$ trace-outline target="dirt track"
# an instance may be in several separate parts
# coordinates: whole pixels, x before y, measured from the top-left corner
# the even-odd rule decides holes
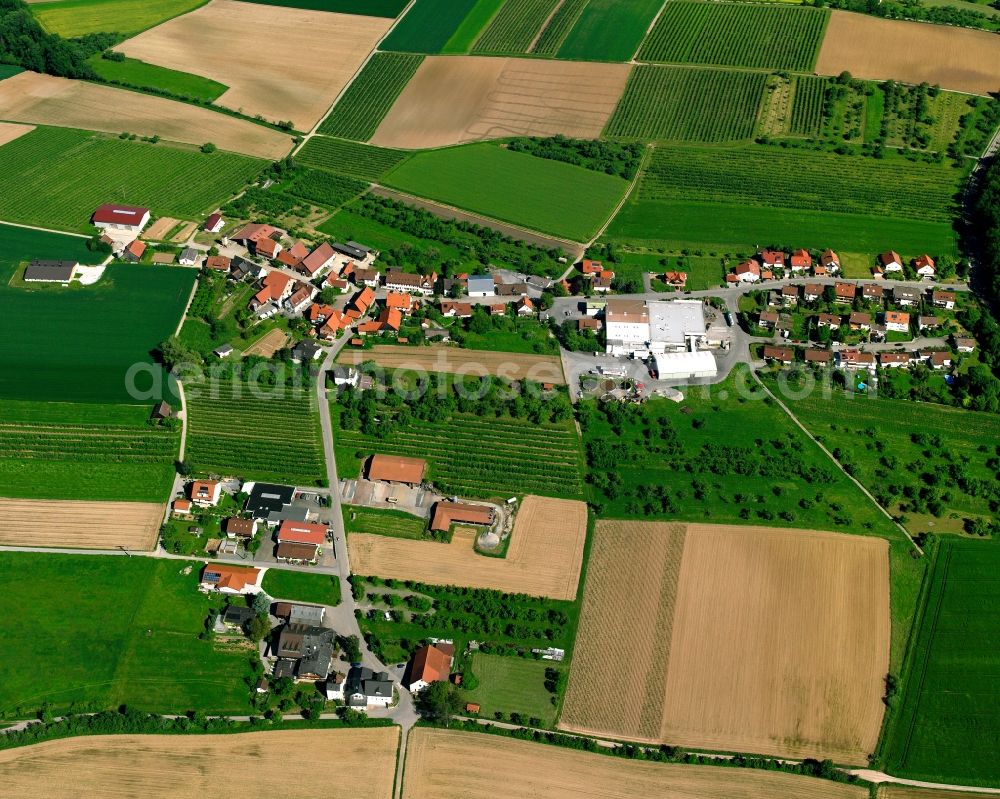
[[[309,130],[320,119],[393,21],[379,18],[225,0],[214,0],[206,5],[142,33],[115,48],[126,55],[155,64],[217,80],[229,87],[214,103],[255,117],[258,113],[271,122],[290,120],[299,130]]]
[[[165,506],[155,503],[119,502],[102,502],[14,499],[0,498],[0,544],[12,546],[71,547],[80,548],[111,549],[122,547],[136,551],[148,551],[154,549]]]
[[[884,19],[837,10],[833,10],[816,66],[816,72],[823,75],[837,75],[847,69],[855,78],[876,79],[893,79],[914,84],[925,81],[932,85],[938,84],[943,88],[985,95],[1000,90],[1000,36],[994,33],[916,22]]]
[[[529,496],[522,502],[506,558],[488,557],[474,553],[473,543],[478,530],[456,528],[451,544],[401,539],[369,534],[352,534],[347,538],[353,573],[439,584],[486,588],[558,599],[575,599],[586,535],[587,513],[585,504],[577,501]]]
[[[520,135],[545,136],[560,134],[581,138],[598,138],[623,92],[631,67],[625,64],[608,64],[510,58],[448,56],[428,56],[373,135],[371,142],[385,147],[416,148],[437,147],[473,141]]]
[[[115,133],[126,131],[146,136],[158,135],[166,140],[196,145],[213,142],[221,149],[269,159],[282,157],[290,151],[292,144],[290,136],[253,123],[193,105],[107,86],[24,72],[0,82],[0,119]]]
[[[0,146],[6,144],[35,129],[35,125],[27,125],[12,123],[0,122]]]
[[[4,799],[77,799],[82,796],[97,799],[185,799],[280,796],[286,799],[391,799],[399,728],[337,730],[292,730],[219,735],[118,735],[71,738],[0,752],[0,783]]]
[[[743,751],[790,757],[830,757],[842,763],[864,764],[875,746],[882,718],[882,681],[888,668],[890,622],[887,543],[882,539],[811,531],[688,524],[676,577],[676,535],[669,526],[636,522],[600,522],[596,532],[585,591],[581,627],[560,727],[633,740],[667,742],[712,750]],[[640,680],[645,690],[633,687],[630,700],[604,711],[597,698],[608,683],[629,686]],[[621,597],[644,597],[627,611],[633,631],[617,632],[587,620],[622,617]],[[596,681],[591,674],[609,649],[622,654]]]
[[[342,363],[358,364],[369,360],[386,369],[403,369],[474,376],[495,375],[511,380],[530,379],[540,383],[566,384],[560,360],[554,356],[462,349],[445,345],[436,345],[424,347],[413,347],[401,345],[376,345],[369,349],[346,351],[338,360]]]
[[[544,799],[833,799],[867,799],[867,790],[823,780],[776,772],[633,761],[547,745],[473,733],[416,727],[410,734],[404,779],[403,799],[493,799],[498,796]]]

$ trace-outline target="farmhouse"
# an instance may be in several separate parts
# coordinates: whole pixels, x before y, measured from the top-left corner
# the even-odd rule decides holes
[[[390,269],[386,271],[385,282],[386,289],[407,293],[418,293],[424,296],[432,296],[437,278],[435,273],[425,276],[417,274],[407,273],[397,269]],[[491,282],[491,294],[492,292],[492,280]]]
[[[903,266],[901,257],[894,251],[888,251],[881,254],[878,259],[879,264],[883,272],[899,272],[903,271]]]
[[[105,231],[127,233],[134,237],[140,234],[150,220],[150,212],[148,208],[114,204],[103,204],[96,209],[92,216],[92,221],[95,226]]]
[[[426,461],[422,459],[389,455],[375,454],[369,460],[367,468],[367,476],[369,480],[391,482],[398,482],[412,485],[418,485],[423,481],[427,466]]]
[[[367,667],[359,666],[352,666],[347,675],[344,689],[344,693],[348,707],[356,708],[377,707],[386,707],[391,703],[393,695],[393,684],[388,672],[375,672]]]
[[[277,535],[278,544],[285,543],[308,544],[318,546],[324,543],[328,534],[328,529],[325,525],[306,522],[296,522],[285,520],[280,525]]]
[[[147,248],[145,243],[137,239],[127,245],[122,252],[121,259],[134,263],[138,263],[141,259]]]
[[[204,567],[199,588],[205,592],[213,592],[229,594],[247,594],[259,592],[261,579],[264,573],[262,569],[222,564],[211,564]]]
[[[413,299],[411,295],[403,293],[393,292],[389,292],[386,297],[386,307],[390,309],[394,309],[404,313],[409,313],[413,307]]]
[[[433,645],[426,645],[417,650],[409,664],[408,675],[406,682],[408,690],[412,692],[418,692],[428,687],[431,683],[446,680],[449,676],[454,654],[454,645],[444,642]]]
[[[221,496],[221,483],[213,480],[197,480],[192,483],[190,489],[190,499],[196,504],[203,507],[208,507],[217,505]]]
[[[79,265],[78,262],[66,260],[32,260],[26,268],[23,277],[25,282],[41,282],[67,284],[72,280]]]
[[[352,282],[359,287],[364,286],[372,288],[378,287],[381,279],[381,272],[373,268],[354,268],[352,275]]]
[[[952,291],[932,291],[932,302],[935,307],[951,310],[954,309],[956,302],[956,294]]]
[[[251,299],[249,306],[251,310],[256,310],[269,302],[280,303],[290,295],[294,287],[292,278],[279,271],[270,271],[264,277],[260,291]]]
[[[316,288],[309,284],[298,282],[293,284],[294,291],[288,298],[286,302],[289,309],[294,313],[300,312],[306,308],[316,293]]]
[[[896,311],[886,311],[883,315],[883,321],[888,331],[908,333],[909,331],[910,317],[909,313]]]
[[[330,243],[324,242],[306,256],[302,258],[297,268],[304,273],[311,277],[315,275],[322,270],[331,266],[336,258],[336,253]]]
[[[251,223],[246,225],[229,237],[231,240],[241,244],[254,252],[259,242],[270,239],[274,235],[282,236],[285,232],[271,225],[258,223]]]
[[[263,238],[253,243],[252,249],[254,253],[259,256],[270,259],[275,259],[282,250],[281,244],[273,238]]]
[[[225,225],[225,221],[220,213],[212,213],[206,220],[203,226],[205,232],[214,234],[221,232]]]
[[[483,525],[490,525],[493,521],[493,510],[489,506],[483,505],[449,502],[437,502],[429,529],[439,531],[448,531],[453,523],[459,523]]]

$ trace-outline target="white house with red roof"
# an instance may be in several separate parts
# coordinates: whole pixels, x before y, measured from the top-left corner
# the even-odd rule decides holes
[[[92,221],[95,226],[112,234],[119,232],[138,236],[150,221],[150,212],[148,208],[107,203],[100,206],[95,210],[92,216]]]
[[[206,220],[204,224],[203,229],[205,232],[214,234],[221,232],[225,225],[225,221],[221,214],[216,212],[210,215]]]
[[[195,480],[190,487],[190,499],[195,504],[204,507],[209,507],[217,505],[221,497],[221,491],[222,487],[220,482],[212,480]]]

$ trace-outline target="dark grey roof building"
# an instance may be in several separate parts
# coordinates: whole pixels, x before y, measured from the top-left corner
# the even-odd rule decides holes
[[[249,512],[257,519],[267,519],[269,514],[273,512],[279,512],[289,507],[294,496],[294,487],[257,482],[250,492],[245,508]]]
[[[32,260],[26,268],[24,275],[24,282],[42,282],[67,283],[71,281],[77,267],[78,263],[74,261],[64,260]]]

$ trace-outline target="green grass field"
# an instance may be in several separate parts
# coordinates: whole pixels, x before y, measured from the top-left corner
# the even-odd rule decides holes
[[[26,667],[9,669],[0,686],[0,709],[19,717],[29,716],[45,702],[56,714],[65,710],[99,710],[125,704],[140,710],[178,714],[194,708],[209,713],[248,712],[249,687],[243,682],[249,650],[219,648],[210,640],[199,640],[209,608],[220,606],[220,599],[206,597],[196,590],[201,575],[197,564],[187,576],[181,572],[186,564],[140,557],[67,556],[54,554],[0,553],[0,569],[3,573],[8,615],[11,622],[0,626],[0,642],[6,662]]]
[[[53,240],[19,228],[0,226],[0,253],[17,261],[0,260],[0,298],[4,311],[0,316],[0,397],[9,399],[82,402],[153,402],[153,397],[163,396],[172,401],[161,370],[140,371],[135,377],[135,387],[144,390],[154,389],[154,379],[162,385],[148,396],[131,397],[125,377],[133,364],[151,364],[151,351],[174,332],[195,281],[192,269],[127,265],[109,265],[100,281],[92,286],[14,288],[7,285],[18,261],[30,258],[66,257],[68,252],[47,244]],[[3,243],[20,249],[3,251]],[[85,261],[94,257],[76,256]]]
[[[264,575],[262,589],[273,598],[326,605],[339,605],[341,595],[338,577],[324,574],[293,571],[271,568]]]
[[[473,497],[492,497],[533,493],[579,499],[583,490],[580,445],[572,422],[559,425],[527,425],[524,421],[507,418],[485,418],[455,413],[452,418],[435,422],[415,420],[408,424],[406,436],[387,441],[354,429],[346,430],[339,423],[341,408],[335,402],[330,407],[333,415],[338,469],[342,477],[354,477],[360,473],[362,460],[374,453],[386,453],[425,458],[429,465],[429,477],[441,490]]]
[[[767,77],[761,73],[675,67],[639,66],[632,71],[625,91],[605,130],[606,135],[632,138],[713,142],[748,140],[752,137]]]
[[[218,378],[207,385],[200,382],[185,382],[189,421],[186,457],[196,471],[235,475],[249,479],[271,480],[301,486],[326,485],[319,419],[311,387],[296,389],[281,387],[256,391],[252,384]]]
[[[120,62],[103,58],[98,53],[87,60],[98,75],[107,80],[139,87],[169,92],[182,97],[211,102],[220,96],[228,89],[226,85],[204,77],[167,68],[130,58]]]
[[[532,52],[539,55],[554,57],[562,46],[573,27],[577,22],[588,4],[588,0],[563,0],[540,34]]]
[[[383,181],[386,185],[534,230],[574,240],[586,240],[599,229],[627,189],[628,183],[623,179],[564,163],[506,150],[492,144],[485,143],[419,153],[387,174]]]
[[[323,136],[313,136],[296,156],[296,163],[370,181],[377,181],[386,173],[404,161],[410,155],[403,151],[379,147]]]
[[[512,712],[520,713],[526,720],[532,716],[548,724],[555,722],[556,708],[551,699],[555,696],[545,688],[545,669],[560,669],[559,665],[552,662],[517,657],[478,653],[473,656],[471,668],[479,684],[474,690],[461,690],[462,701],[480,704],[479,716],[492,719],[494,712],[500,711],[508,715]]]
[[[912,532],[961,532],[966,519],[993,518],[990,498],[979,491],[996,479],[995,447],[988,443],[1000,440],[1000,421],[996,415],[910,401],[849,395],[833,390],[828,397],[818,388],[804,398],[783,399],[811,432],[855,471],[855,476],[892,512],[902,512],[911,520],[908,525]],[[933,502],[941,503],[937,518],[926,506]],[[916,500],[919,509],[912,506],[922,490],[926,496]]]
[[[767,69],[801,71],[811,70],[817,57],[829,15],[826,11],[788,5],[769,5],[746,3],[701,2],[697,0],[672,0],[666,7],[639,51],[638,60],[656,62],[708,64]]]
[[[415,4],[405,15],[381,45],[380,49],[390,51],[433,54],[441,52],[476,5],[478,0],[416,0]]]
[[[911,779],[962,784],[996,786],[1000,780],[1000,761],[995,756],[997,738],[1000,733],[1000,690],[996,677],[1000,667],[1000,653],[995,645],[1000,633],[1000,549],[995,542],[988,543],[948,539],[940,542],[923,616],[903,681],[901,704],[885,739],[885,771]]]
[[[32,12],[46,30],[67,38],[102,32],[114,32],[125,35],[132,35],[204,5],[206,0],[108,0],[55,0],[51,2],[37,3],[30,5]]]
[[[397,16],[407,4],[407,0],[247,0],[254,3],[310,10],[393,18]]]
[[[70,129],[38,128],[0,148],[0,218],[15,222],[89,233],[94,233],[89,217],[99,204],[116,200],[150,207],[154,215],[168,215],[183,218],[198,218],[253,179],[265,163],[259,160],[221,151],[205,154],[193,149],[181,149],[161,143],[151,144]]]
[[[876,254],[891,246],[901,251],[957,254],[956,234],[948,222],[931,222],[870,215],[815,211],[792,208],[771,208],[746,204],[693,202],[679,199],[628,201],[603,237],[607,240],[661,247],[676,251],[683,249],[700,249],[720,253],[748,250],[758,243],[769,242],[790,247],[803,246],[831,246],[839,252],[852,251],[866,254],[866,261],[871,262]]]
[[[506,0],[477,0],[472,8],[467,14],[442,48],[440,52],[448,54],[463,54],[467,53],[484,28],[497,13],[504,4]]]
[[[0,80],[2,80],[11,77],[24,71],[21,67],[5,64],[0,64]]]
[[[575,60],[618,61],[630,61],[644,37],[649,26],[662,4],[662,0],[589,0],[565,37],[557,52],[559,58]],[[569,15],[576,9],[570,8]]]
[[[179,430],[149,426],[150,405],[75,404],[64,402],[28,402],[0,400],[0,496],[22,498],[141,501],[164,502],[174,479],[174,464],[180,440]]]
[[[427,526],[426,520],[401,511],[360,507],[344,507],[344,521],[346,532],[362,532],[418,540],[423,539]]]
[[[421,64],[423,56],[410,54],[380,52],[374,54],[337,103],[332,113],[324,120],[319,129],[319,133],[366,142],[375,132],[379,124]]]
[[[483,54],[517,54],[527,52],[557,5],[560,0],[507,0],[472,46],[472,53]]]

